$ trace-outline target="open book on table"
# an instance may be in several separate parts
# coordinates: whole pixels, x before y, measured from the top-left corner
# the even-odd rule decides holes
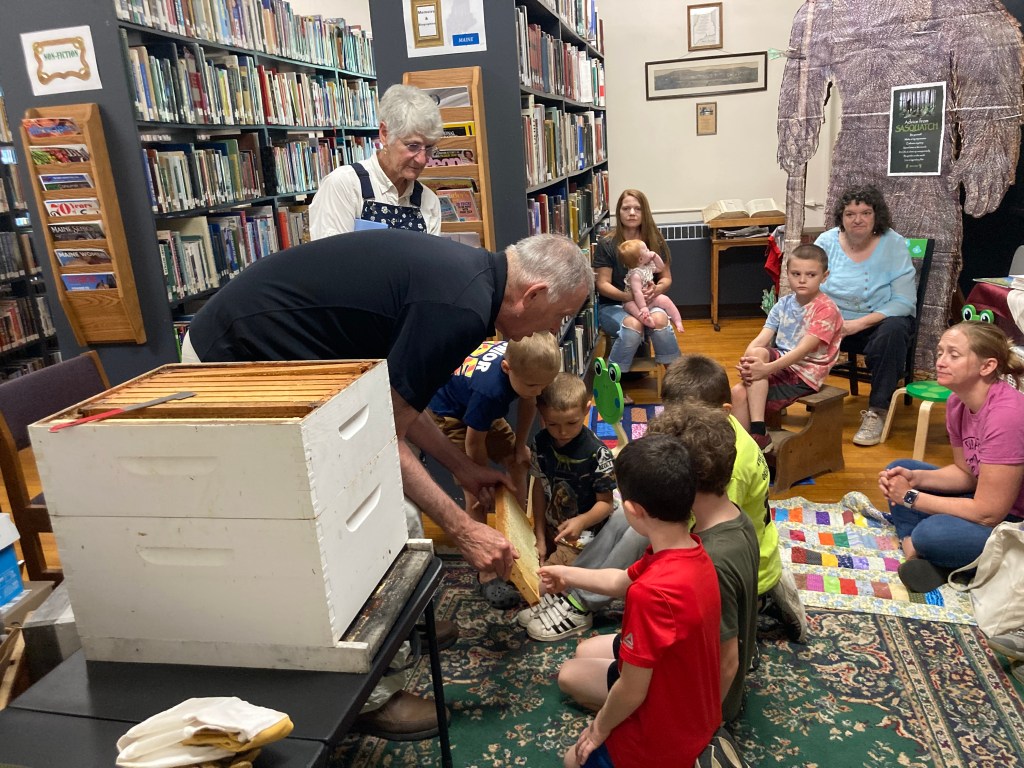
[[[702,209],[702,216],[705,223],[730,218],[743,218],[770,215],[784,215],[778,203],[772,198],[751,199],[747,204],[740,199],[725,199],[716,201]]]

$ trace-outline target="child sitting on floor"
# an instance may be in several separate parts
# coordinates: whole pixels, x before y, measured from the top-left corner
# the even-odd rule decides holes
[[[655,285],[654,273],[665,269],[664,261],[657,253],[649,249],[645,243],[639,240],[626,240],[618,246],[618,255],[621,262],[628,270],[625,279],[624,291],[632,293],[632,300],[623,303],[623,308],[647,327],[654,328],[654,322],[651,318],[651,308],[659,308],[666,313],[676,331],[682,333],[684,330],[679,309],[665,294],[657,294],[648,299],[644,295],[644,288]]]
[[[769,510],[770,471],[766,459],[750,435],[731,414],[728,419],[734,433],[736,456],[727,494],[732,501],[744,511],[753,524],[759,544],[758,594],[763,598],[763,608],[781,622],[791,641],[806,642],[807,627],[806,616],[792,574],[783,567],[779,550],[779,534]],[[692,400],[730,413],[732,408],[729,379],[725,367],[706,355],[686,354],[667,369],[663,384],[663,396],[666,406]]]
[[[527,440],[536,412],[536,397],[555,377],[561,366],[561,354],[552,334],[545,331],[514,341],[484,341],[431,399],[429,408],[438,427],[460,449],[479,465],[487,466],[490,461],[506,466],[512,474],[512,480],[525,499],[526,473],[530,458]],[[514,607],[521,599],[514,585],[491,574],[480,574],[480,591],[492,606],[502,610]],[[486,512],[469,492],[465,492],[466,513],[479,522],[486,522]],[[505,418],[513,401],[519,399],[516,428],[514,432]]]
[[[585,425],[589,412],[589,393],[582,379],[568,373],[559,373],[538,398],[537,405],[544,427],[531,442],[531,474],[535,479],[533,491],[533,508],[537,551],[542,563],[571,565],[585,546],[601,529],[614,508],[612,491],[616,488],[611,450]],[[566,609],[540,617],[541,608],[550,603],[550,598],[532,608],[524,609],[517,618],[533,639],[545,641],[561,639],[588,629],[592,624],[592,615],[583,604],[570,602]]]
[[[580,644],[575,658],[565,662],[559,675],[560,687],[572,676],[584,684],[576,694],[581,703],[599,711],[563,759],[568,768],[626,765],[693,765],[721,723],[719,642],[720,602],[718,590],[705,588],[715,579],[715,570],[699,539],[690,535],[689,525],[695,488],[690,455],[680,441],[667,435],[650,435],[624,447],[614,463],[628,523],[652,542],[642,559],[626,570],[614,569],[591,570],[565,566],[544,566],[539,573],[547,590],[560,593],[574,586],[626,598],[621,635],[597,635]]]
[[[770,450],[772,441],[765,424],[766,414],[777,413],[800,397],[816,392],[820,389],[837,358],[842,335],[843,317],[832,299],[820,291],[820,285],[828,276],[828,255],[818,245],[801,245],[794,250],[787,263],[787,273],[792,293],[781,298],[772,308],[762,330],[749,344],[737,365],[742,381],[732,388],[733,415],[748,430],[763,452]]]

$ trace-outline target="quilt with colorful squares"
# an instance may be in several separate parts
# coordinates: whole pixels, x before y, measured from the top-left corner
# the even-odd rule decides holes
[[[863,494],[854,492],[846,495],[839,504],[827,504],[799,498],[771,502],[773,517],[778,528],[783,564],[792,571],[805,606],[967,624],[976,624],[969,597],[945,586],[926,594],[910,593],[898,578],[897,570],[904,558],[893,527]]]

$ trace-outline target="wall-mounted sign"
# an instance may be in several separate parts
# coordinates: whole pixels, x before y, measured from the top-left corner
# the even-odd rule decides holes
[[[890,176],[925,175],[939,175],[941,170],[945,109],[946,82],[936,82],[891,88],[891,103],[888,171]]]
[[[22,43],[28,76],[35,96],[78,91],[102,89],[102,85],[98,71],[91,32],[88,26],[48,30],[21,34]]]
[[[413,57],[482,51],[487,50],[486,42],[483,0],[407,0],[403,5],[406,31],[407,55]]]

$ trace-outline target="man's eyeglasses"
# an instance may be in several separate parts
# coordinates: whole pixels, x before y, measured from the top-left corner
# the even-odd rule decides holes
[[[436,145],[427,145],[416,142],[411,143],[403,142],[402,143],[409,153],[414,156],[418,155],[422,152],[424,153],[426,158],[429,159],[433,157],[436,149]]]

